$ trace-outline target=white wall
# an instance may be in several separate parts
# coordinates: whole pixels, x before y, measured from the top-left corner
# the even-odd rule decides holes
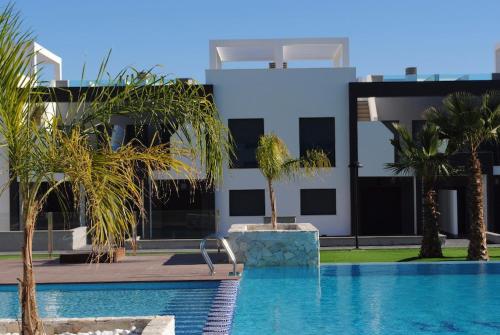
[[[389,170],[385,168],[385,164],[394,162],[394,148],[390,141],[395,136],[382,122],[358,121],[358,152],[359,162],[364,166],[359,169],[359,176],[372,176],[376,177],[391,176],[395,175]]]
[[[332,68],[310,69],[288,69],[206,70],[206,82],[213,85],[215,101],[224,122],[231,118],[264,118],[265,133],[274,132],[286,142],[292,155],[299,156],[299,117],[335,117],[336,167],[318,178],[279,183],[276,188],[277,194],[277,208],[279,216],[296,216],[298,221],[312,223],[320,229],[320,234],[335,235],[350,235],[349,174],[348,170],[349,158],[348,141],[348,82],[355,81],[355,68]],[[266,184],[258,169],[228,169],[224,170],[224,183],[216,192],[215,204],[220,213],[219,231],[226,232],[233,223],[262,223],[263,217],[229,217],[229,189],[266,189]],[[335,188],[337,192],[337,215],[313,216],[300,216],[300,188]],[[266,216],[270,215],[268,195],[266,190]]]
[[[441,213],[439,217],[439,221],[440,229],[447,233],[454,235],[458,235],[458,213],[457,190],[439,190],[438,194],[439,212]]]
[[[392,97],[390,98],[375,98],[378,120],[381,121],[400,121],[411,133],[412,120],[424,120],[424,111],[431,106],[441,106],[443,98],[439,97]]]

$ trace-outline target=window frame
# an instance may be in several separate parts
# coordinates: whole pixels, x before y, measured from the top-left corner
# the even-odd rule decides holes
[[[238,144],[236,140],[237,136],[231,131],[231,122],[243,122],[252,120],[253,121],[260,121],[259,128],[261,125],[261,131],[255,142],[255,150],[257,147],[260,136],[264,135],[265,129],[265,122],[264,118],[229,118],[228,121],[228,128],[232,137],[234,141],[235,146],[234,159],[229,162],[229,169],[254,169],[258,168],[257,160],[254,154],[254,161],[250,162],[251,163],[242,164],[238,157]]]
[[[301,215],[305,216],[332,215],[337,215],[337,189],[335,188],[303,188],[305,189],[300,189],[300,211]],[[314,210],[305,211],[303,204],[304,203],[303,198],[307,195],[303,193],[310,192],[314,192],[317,191],[333,191],[333,210],[329,212]],[[311,203],[319,203],[315,201],[314,201]],[[320,198],[324,198],[323,194]]]
[[[322,120],[323,122],[332,121],[333,133],[333,145],[332,143],[333,151],[331,152],[327,151],[322,148],[315,148],[325,151],[330,161],[331,166],[334,167],[336,166],[336,117],[326,116],[328,117],[299,117],[299,148],[300,156],[303,157],[308,150],[315,149],[313,148],[306,148],[303,142],[304,135],[302,134],[306,131],[302,128],[306,126],[302,124],[302,120]]]
[[[228,191],[229,205],[229,217],[256,216],[265,216],[266,204],[265,189],[233,189]],[[238,192],[259,192],[258,197],[262,197],[261,202],[258,209],[258,213],[244,213],[244,210],[236,210],[235,206],[236,206],[232,200],[232,196]]]

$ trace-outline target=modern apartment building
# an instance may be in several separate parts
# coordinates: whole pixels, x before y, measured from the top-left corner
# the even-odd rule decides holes
[[[198,238],[213,232],[225,233],[232,223],[262,223],[271,215],[266,184],[256,165],[255,152],[259,135],[273,132],[284,140],[293,156],[303,155],[308,149],[323,149],[332,161],[332,168],[323,169],[318,177],[281,182],[276,186],[278,215],[284,221],[309,222],[318,227],[321,235],[344,236],[352,235],[357,226],[361,235],[414,235],[420,233],[421,187],[419,180],[413,176],[397,176],[383,166],[398,159],[390,142],[394,137],[394,121],[403,124],[416,135],[423,123],[423,111],[430,106],[439,106],[443,97],[450,92],[463,91],[480,94],[488,90],[500,89],[500,81],[496,73],[480,76],[459,76],[419,75],[416,68],[408,68],[403,76],[373,75],[357,79],[356,68],[349,64],[349,42],[347,38],[308,38],[304,39],[240,40],[214,40],[209,43],[209,67],[206,71],[205,92],[211,94],[223,120],[228,126],[236,142],[236,159],[225,167],[223,184],[213,190],[193,192],[187,181],[180,181],[179,193],[172,192],[168,198],[146,199],[147,214],[138,230],[143,239]],[[439,192],[442,231],[452,236],[467,235],[468,221],[465,211],[465,176],[442,179]],[[500,232],[500,191],[500,151],[496,145],[488,144],[481,152],[485,185],[485,205],[489,231]],[[15,185],[0,200],[0,230],[19,230],[19,201]],[[71,87],[72,81],[61,81],[61,60],[52,54],[44,51],[44,57],[56,65],[53,85]],[[115,119],[113,129],[123,140],[134,135],[135,128],[125,120]],[[59,228],[85,225],[85,217],[74,212],[64,221],[62,215],[56,216]],[[61,212],[56,199],[49,199],[44,211]],[[496,49],[497,69],[500,73],[500,49]],[[39,228],[44,228],[44,219],[42,215]],[[145,129],[145,137],[153,130]],[[162,180],[167,185],[172,181]],[[57,103],[64,103],[63,97]]]
[[[283,217],[292,217],[298,222],[313,222],[325,235],[350,235],[350,193],[349,184],[348,83],[356,80],[355,68],[349,67],[348,40],[344,38],[318,39],[250,40],[210,41],[210,69],[206,71],[206,83],[213,86],[214,100],[223,119],[227,124],[236,141],[237,149],[237,160],[225,169],[223,186],[216,192],[216,207],[220,213],[220,230],[225,231],[234,223],[254,223],[263,222],[263,217],[271,215],[265,180],[257,168],[255,154],[258,138],[265,133],[275,133],[284,140],[293,156],[297,157],[304,154],[307,149],[321,149],[327,152],[333,167],[322,172],[318,178],[310,179],[301,178],[292,182],[281,182],[276,185],[278,216]],[[243,62],[260,62],[261,68],[225,68],[225,64]],[[329,66],[317,68],[312,67],[300,68],[293,65],[305,61],[327,61]]]

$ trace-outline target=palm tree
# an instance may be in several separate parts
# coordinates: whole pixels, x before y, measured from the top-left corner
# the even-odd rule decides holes
[[[448,96],[443,100],[444,109],[431,108],[426,112],[427,120],[439,126],[443,137],[449,139],[449,145],[455,150],[469,153],[469,161],[467,167],[469,182],[469,213],[471,224],[467,259],[472,260],[489,260],[486,236],[486,228],[484,220],[483,191],[481,165],[478,155],[480,145],[487,141],[497,141],[500,124],[500,92],[488,92],[480,97],[465,93],[455,93]]]
[[[82,92],[63,108],[58,104],[49,104],[42,102],[56,92],[37,86],[37,75],[31,68],[33,39],[30,33],[22,31],[19,15],[9,4],[0,15],[0,140],[10,167],[10,183],[19,181],[21,205],[21,223],[24,230],[24,241],[22,249],[23,268],[20,283],[20,301],[22,313],[21,334],[43,334],[43,326],[37,310],[33,268],[32,245],[37,218],[45,201],[51,193],[58,192],[62,183],[69,182],[74,194],[84,199],[94,251],[108,250],[117,244],[122,245],[136,223],[135,210],[144,211],[143,194],[137,172],[139,166],[143,175],[153,181],[153,190],[157,190],[153,177],[156,171],[184,176],[194,182],[201,174],[189,162],[198,161],[210,186],[221,180],[223,163],[230,151],[227,130],[219,118],[216,108],[198,85],[189,85],[157,75],[148,70],[148,80],[144,81],[144,73],[127,68],[111,80],[117,82],[127,74],[127,84],[122,87],[102,87]],[[176,133],[171,143],[142,143],[138,137],[117,148],[113,148],[106,130],[115,114],[126,117],[139,127],[145,123],[166,125]],[[103,62],[98,79],[105,73],[108,58]],[[44,182],[49,184],[48,190],[43,192],[41,187]],[[64,175],[59,180],[56,173]]]
[[[436,181],[439,176],[445,176],[450,174],[450,168],[448,162],[447,155],[439,150],[445,146],[445,142],[439,138],[439,129],[434,125],[427,123],[419,133],[417,139],[414,140],[408,130],[401,125],[393,124],[398,134],[398,139],[390,140],[397,151],[399,158],[398,162],[386,164],[386,167],[398,174],[409,174],[413,173],[418,177],[422,179],[423,191],[423,234],[419,256],[422,258],[431,258],[442,257],[441,243],[439,237],[439,224],[438,222],[439,214],[436,187]]]
[[[260,137],[256,153],[256,157],[259,168],[266,179],[268,184],[271,208],[271,222],[273,229],[277,229],[277,221],[276,198],[273,183],[284,178],[292,178],[299,175],[310,176],[315,175],[320,168],[327,168],[331,166],[330,161],[325,153],[319,150],[313,150],[307,151],[305,157],[295,158],[291,157],[286,145],[276,134],[268,134]]]

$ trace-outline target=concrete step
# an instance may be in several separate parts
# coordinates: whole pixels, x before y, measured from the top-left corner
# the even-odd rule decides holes
[[[358,121],[370,121],[370,111],[369,106],[367,101],[361,100],[359,101],[358,102],[358,107],[357,111]]]
[[[359,246],[399,246],[420,245],[422,237],[418,235],[407,235],[403,236],[359,236]],[[320,247],[355,247],[355,236],[347,236],[345,237],[320,237]],[[441,243],[444,245],[446,241],[446,236],[440,234]]]

